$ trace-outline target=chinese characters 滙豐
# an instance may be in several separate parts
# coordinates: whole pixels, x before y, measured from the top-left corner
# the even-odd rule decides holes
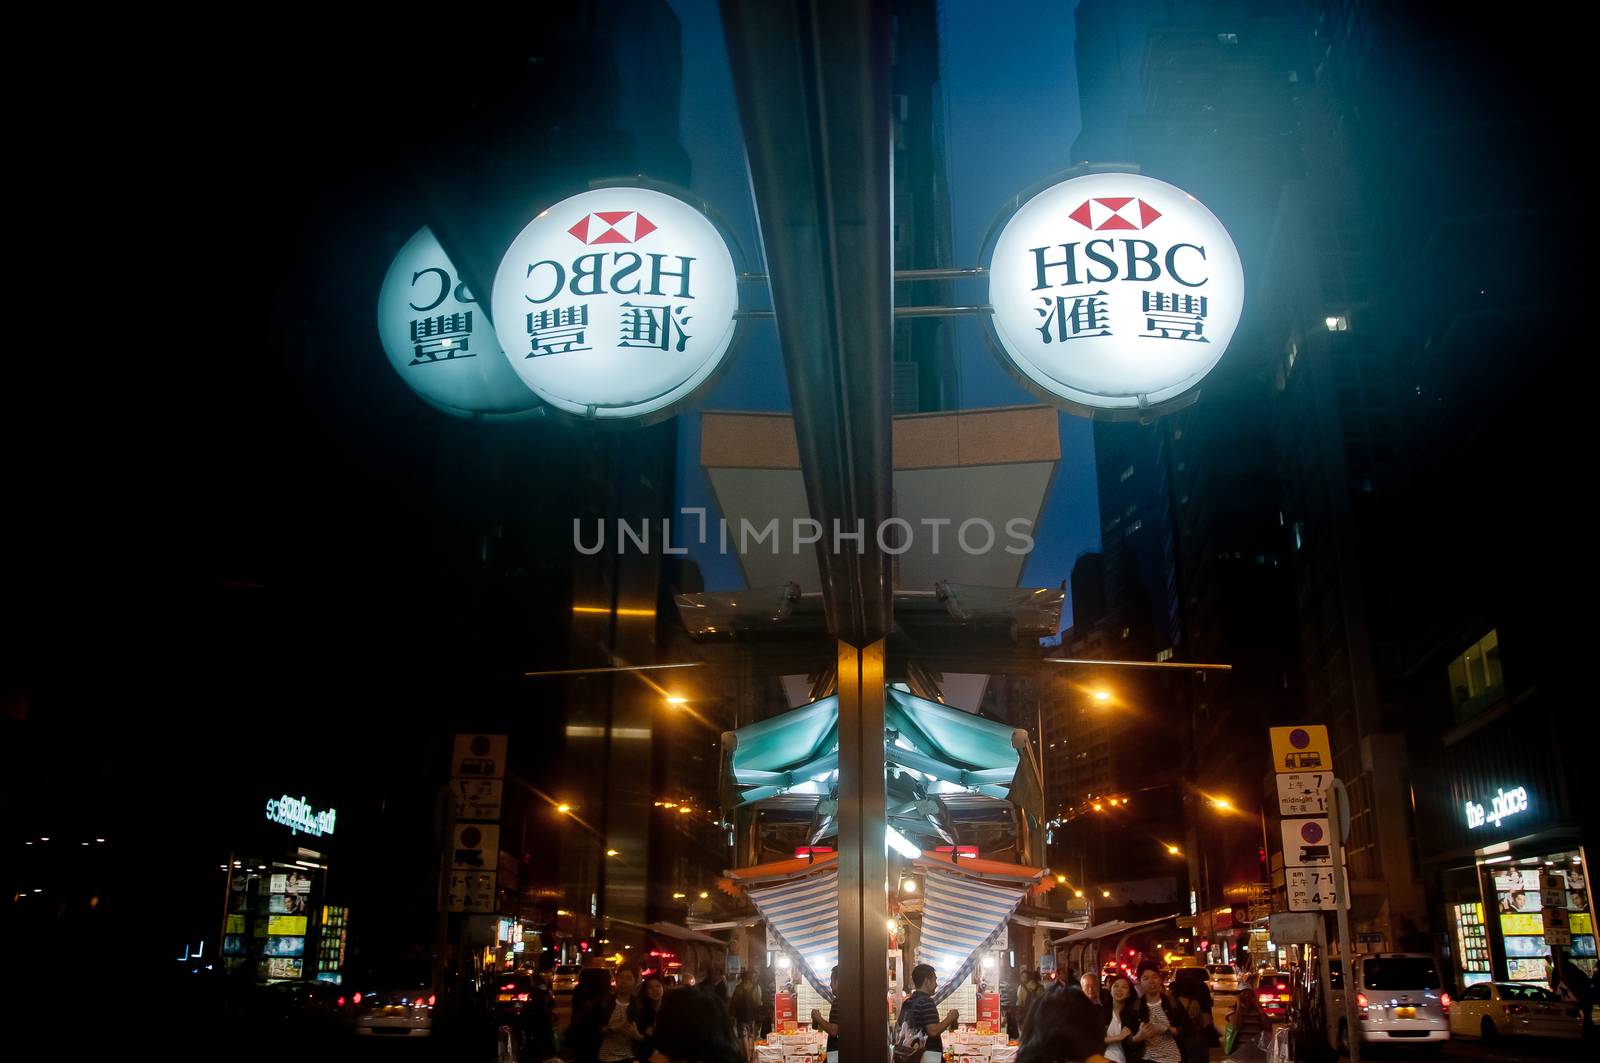
[[[1041,297],[1036,312],[1042,321],[1036,328],[1045,344],[1087,337],[1108,337],[1114,335],[1114,322],[1106,290],[1100,290],[1088,295]],[[1141,305],[1144,331],[1138,334],[1142,338],[1210,343],[1203,331],[1208,311],[1208,297],[1182,293],[1142,290]]]
[[[622,302],[617,347],[649,348],[665,351],[683,352],[690,337],[686,327],[693,319],[688,306],[649,305]],[[594,349],[587,345],[590,322],[587,303],[569,307],[554,308],[526,314],[530,349],[527,358]]]
[[[473,311],[466,311],[449,314],[413,319],[410,323],[410,336],[415,355],[409,365],[413,366],[475,355],[468,347],[473,326]]]

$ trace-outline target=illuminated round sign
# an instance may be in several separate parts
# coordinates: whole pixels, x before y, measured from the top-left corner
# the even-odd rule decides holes
[[[1224,226],[1192,196],[1164,182],[1133,174],[1101,173],[1066,180],[1037,194],[1018,209],[1001,229],[988,262],[993,335],[1009,364],[1030,385],[1050,397],[1093,410],[1147,409],[1175,399],[1194,386],[1221,358],[1238,324],[1243,304],[1243,272],[1238,254]]]
[[[379,294],[378,323],[381,343],[392,365],[409,387],[431,405],[455,416],[491,416],[498,419],[537,410],[539,403],[505,359],[489,321],[430,229],[424,226],[402,247],[386,274]]]
[[[738,298],[736,269],[726,242],[706,214],[671,195],[640,187],[607,187],[573,196],[540,213],[513,241],[497,272],[490,304],[497,334],[511,365],[528,388],[553,407],[592,419],[630,419],[664,415],[688,398],[720,368],[734,339]]]

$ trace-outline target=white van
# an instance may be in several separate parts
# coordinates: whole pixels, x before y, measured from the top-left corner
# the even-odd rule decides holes
[[[1442,989],[1433,957],[1419,953],[1382,953],[1356,956],[1356,1013],[1362,1042],[1400,1045],[1413,1044],[1436,1053],[1451,1036],[1449,1022],[1450,997]],[[1349,1043],[1344,1006],[1344,986],[1340,961],[1333,960],[1333,1015],[1337,1020],[1340,1046]]]

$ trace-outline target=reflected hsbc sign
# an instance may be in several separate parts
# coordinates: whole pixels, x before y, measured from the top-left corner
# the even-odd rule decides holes
[[[1243,304],[1243,273],[1238,253],[1222,224],[1192,196],[1164,182],[1133,174],[1101,173],[1067,180],[1042,191],[1019,208],[1001,229],[989,261],[992,336],[1009,367],[1036,390],[1067,405],[1094,410],[1146,410],[1173,400],[1194,387],[1222,356],[1238,324]]]
[[[491,304],[496,334],[510,364],[525,385],[551,406],[582,417],[615,420],[664,415],[690,397],[721,365],[733,341],[738,307],[737,273],[726,242],[706,214],[683,200],[656,190],[629,186],[596,189],[568,198],[538,215],[512,242],[495,276]]]
[[[1469,829],[1475,829],[1486,824],[1498,828],[1503,820],[1529,810],[1529,797],[1525,788],[1517,787],[1509,791],[1498,789],[1496,795],[1489,799],[1488,807],[1470,800],[1465,801],[1465,814]]]

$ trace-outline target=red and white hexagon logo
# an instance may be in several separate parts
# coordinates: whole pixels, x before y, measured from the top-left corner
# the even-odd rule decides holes
[[[1070,218],[1086,228],[1097,231],[1118,230],[1142,230],[1163,215],[1144,200],[1133,197],[1090,198],[1070,214]]]
[[[587,245],[634,243],[658,228],[638,211],[607,211],[587,214],[567,231]]]

